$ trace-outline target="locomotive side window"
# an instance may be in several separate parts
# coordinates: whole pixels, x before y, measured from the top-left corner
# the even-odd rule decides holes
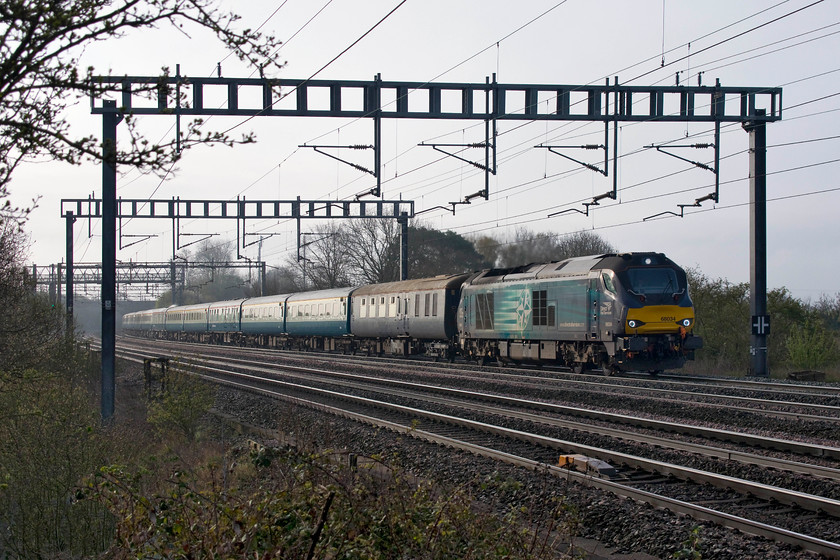
[[[494,328],[494,293],[481,293],[475,295],[476,328],[479,330],[490,330]]]
[[[548,326],[548,321],[547,293],[546,290],[532,291],[532,314],[533,326]]]

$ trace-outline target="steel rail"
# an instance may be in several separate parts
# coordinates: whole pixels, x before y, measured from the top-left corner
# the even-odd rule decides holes
[[[460,396],[468,398],[501,403],[559,414],[564,414],[589,419],[630,425],[642,428],[702,437],[746,445],[824,458],[840,459],[840,448],[787,440],[714,428],[704,427],[569,406],[491,394],[425,384],[331,371],[315,368],[283,364],[282,369],[305,373],[331,376],[345,379],[360,380],[407,388]],[[257,362],[229,357],[214,357],[213,359],[236,363],[248,368],[263,368],[256,370],[276,374],[278,365],[267,362]]]
[[[821,511],[840,518],[840,501],[723,475],[717,474],[586,445],[456,417],[424,410],[308,386],[273,379],[269,379],[246,373],[192,363],[193,368],[224,375],[232,375],[257,382],[342,400],[359,405],[378,408],[470,429],[503,436],[548,448],[559,449],[568,452],[585,454],[615,464],[620,464],[685,480],[706,483],[719,488],[730,489],[740,493],[799,507],[812,511]],[[255,367],[256,372],[264,368]]]
[[[649,398],[657,398],[656,394],[685,397],[701,397],[732,402],[741,402],[755,404],[769,404],[774,406],[808,408],[838,413],[838,416],[825,416],[778,410],[772,410],[747,406],[723,405],[733,410],[791,418],[799,420],[804,419],[840,423],[840,406],[832,405],[780,400],[770,400],[761,398],[690,391],[684,391],[653,387],[643,387],[635,385],[615,384],[607,385],[600,381],[589,381],[576,379],[550,378],[564,385],[572,384],[586,387],[607,388],[621,387],[641,393],[653,393]],[[521,383],[523,379],[522,375],[509,374],[495,371],[492,375],[509,376]],[[546,379],[529,376],[534,382],[545,383]],[[833,396],[816,394],[812,396],[824,398]],[[558,391],[564,387],[557,386]],[[835,389],[840,393],[840,388]],[[641,394],[640,398],[647,395]]]
[[[800,547],[804,550],[824,555],[829,558],[840,559],[840,544],[718,511],[703,506],[666,497],[608,480],[602,479],[478,445],[390,421],[270,390],[228,380],[223,380],[226,385],[259,393],[299,405],[393,431],[436,444],[467,451],[474,454],[528,469],[547,472],[561,478],[570,478],[580,483],[607,491],[614,494],[700,520],[712,522],[741,532]]]

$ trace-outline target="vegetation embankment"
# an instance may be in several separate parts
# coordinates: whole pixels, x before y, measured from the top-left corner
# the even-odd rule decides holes
[[[164,390],[154,391],[148,401],[138,373],[134,387],[118,387],[119,407],[113,424],[101,426],[97,403],[98,360],[76,343],[74,332],[65,332],[65,315],[37,292],[19,262],[26,239],[15,227],[0,233],[8,261],[3,268],[0,303],[13,319],[0,328],[0,344],[5,358],[0,374],[0,558],[135,558],[139,557],[224,558],[550,558],[557,557],[554,541],[536,537],[545,532],[532,529],[522,512],[508,508],[506,515],[476,510],[469,490],[415,482],[401,469],[398,456],[369,457],[365,468],[351,469],[338,453],[322,449],[251,450],[228,432],[210,430],[207,412],[215,402],[215,390],[187,373],[169,370]],[[559,505],[540,529],[556,530],[568,507]]]

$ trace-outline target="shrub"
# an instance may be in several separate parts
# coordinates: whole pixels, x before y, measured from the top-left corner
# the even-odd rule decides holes
[[[165,388],[160,396],[148,402],[148,420],[161,434],[173,434],[193,443],[198,437],[203,419],[215,401],[216,388],[193,374],[181,368],[176,363],[168,369],[165,378]]]
[[[825,326],[822,321],[815,318],[808,318],[805,323],[794,328],[786,340],[786,345],[790,358],[791,365],[796,369],[809,370],[816,370],[838,361],[838,352],[835,337]]]

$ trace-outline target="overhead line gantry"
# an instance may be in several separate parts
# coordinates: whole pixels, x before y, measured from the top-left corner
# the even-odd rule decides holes
[[[368,81],[248,78],[187,78],[179,73],[175,76],[105,76],[97,78],[102,90],[91,96],[91,112],[103,117],[103,230],[102,253],[103,272],[102,291],[102,417],[107,420],[113,415],[115,308],[117,126],[125,114],[174,116],[180,131],[180,117],[221,115],[245,117],[270,116],[369,118],[374,122],[374,171],[377,183],[370,193],[380,197],[381,123],[382,118],[467,120],[482,120],[486,122],[484,145],[495,154],[495,122],[500,121],[593,121],[616,125],[620,122],[746,122],[751,135],[767,123],[780,120],[782,111],[782,88],[703,86],[627,86],[616,83],[573,85],[502,84],[487,79],[484,83],[421,82],[385,81],[379,75]],[[206,107],[204,94],[210,88],[226,90],[226,102],[220,107]],[[249,89],[256,91],[259,102],[250,107],[239,100],[252,97],[239,95]],[[319,90],[328,92],[328,102],[321,107],[312,101]],[[139,94],[155,100],[150,107],[134,103]],[[474,197],[490,198],[489,181]],[[120,100],[103,99],[106,93],[114,94]],[[665,111],[671,105],[679,108],[673,114]],[[361,103],[350,101],[358,97],[361,91]],[[764,157],[761,146],[754,151]],[[766,366],[755,373],[766,373]],[[492,167],[488,164],[485,173],[489,174]]]

